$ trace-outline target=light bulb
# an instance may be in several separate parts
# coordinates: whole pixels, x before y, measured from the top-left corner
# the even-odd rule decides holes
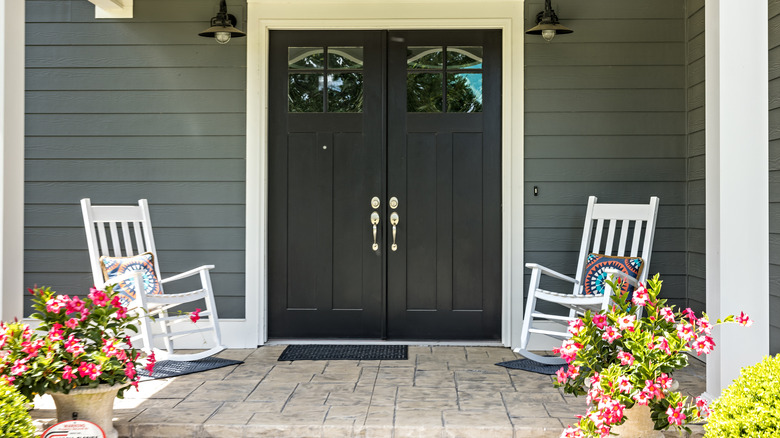
[[[231,34],[230,32],[220,31],[216,31],[214,35],[216,41],[220,44],[225,44],[229,42],[231,38]]]
[[[557,32],[553,29],[548,29],[546,30],[542,30],[541,34],[544,39],[548,42],[549,42],[553,39]]]

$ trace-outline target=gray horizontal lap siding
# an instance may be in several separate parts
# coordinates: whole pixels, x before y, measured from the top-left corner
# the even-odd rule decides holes
[[[573,28],[574,33],[558,36],[549,44],[536,35],[525,35],[525,261],[539,263],[570,275],[574,274],[588,195],[597,195],[600,202],[647,202],[652,195],[660,196],[659,218],[650,269],[652,273],[660,272],[664,281],[664,295],[676,304],[686,305],[686,207],[686,50],[684,9],[679,1],[590,1],[562,0],[553,5],[563,25]],[[525,2],[526,28],[532,27],[536,14],[543,9],[543,1]],[[539,196],[533,196],[533,186],[539,186]],[[525,284],[526,291],[530,275],[526,271]],[[554,281],[546,285],[554,289]]]
[[[769,299],[770,331],[770,354],[780,353],[780,0],[769,0],[769,91],[769,203],[769,235],[769,277],[770,295]]]
[[[704,0],[686,0],[686,34],[687,48],[686,52],[687,130],[687,188],[688,192],[687,211],[687,305],[698,312],[705,310],[706,292],[705,183],[705,110],[704,31]]]
[[[92,282],[79,203],[79,198],[90,197],[95,204],[132,204],[140,198],[148,198],[163,277],[205,264],[217,265],[211,275],[221,318],[245,317],[245,168],[246,42],[239,38],[224,46],[196,35],[207,26],[219,3],[211,0],[135,0],[133,19],[94,20],[94,6],[86,0],[27,0],[26,35],[25,244],[25,286],[47,285],[66,294],[85,293]],[[227,2],[230,12],[238,17],[244,29],[245,2]],[[186,283],[171,291],[179,291],[196,285]]]

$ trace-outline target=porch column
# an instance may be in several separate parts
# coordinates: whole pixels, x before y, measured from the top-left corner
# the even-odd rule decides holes
[[[0,117],[0,187],[1,202],[0,207],[0,319],[7,320],[23,316],[23,246],[24,170],[24,65],[25,5],[24,0],[5,0],[0,6],[0,35],[2,39],[0,46],[0,99],[2,106]]]
[[[745,328],[732,323],[715,330],[716,349],[707,359],[707,395],[715,397],[739,375],[740,368],[756,363],[769,352],[768,204],[768,5],[766,1],[705,0],[706,112],[706,285],[707,312],[713,320],[743,310],[755,320],[753,327]],[[750,16],[748,27],[735,25],[735,17],[744,17],[746,13]]]

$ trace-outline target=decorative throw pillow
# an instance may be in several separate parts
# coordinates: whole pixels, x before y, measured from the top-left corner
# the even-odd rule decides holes
[[[162,294],[161,286],[156,276],[154,267],[153,254],[148,252],[136,256],[126,257],[113,257],[101,256],[99,260],[104,277],[106,280],[129,273],[133,271],[143,271],[143,277],[144,289],[147,294]],[[118,292],[123,304],[127,305],[135,299],[137,294],[135,281],[130,277],[121,281],[114,286],[114,290]]]
[[[609,256],[592,253],[588,254],[583,283],[583,295],[603,294],[607,285],[605,282],[609,274],[608,270],[616,270],[622,272],[635,279],[639,277],[642,271],[644,262],[642,258],[638,257],[627,257]],[[624,281],[621,288],[624,293],[629,292],[633,292],[634,287],[626,281]]]

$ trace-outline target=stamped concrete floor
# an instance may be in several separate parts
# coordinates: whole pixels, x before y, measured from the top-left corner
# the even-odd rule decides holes
[[[128,391],[124,399],[115,401],[115,425],[121,437],[334,437],[478,437],[483,438],[558,437],[564,427],[576,421],[575,415],[585,413],[585,400],[564,394],[551,383],[554,377],[499,367],[494,363],[521,358],[506,347],[410,346],[407,361],[311,361],[277,362],[284,345],[246,350],[227,350],[220,357],[242,360],[243,364],[185,376],[142,382],[139,391]],[[700,395],[704,390],[704,365],[693,359],[690,367],[674,375],[688,395]],[[40,427],[52,423],[55,417],[50,397],[38,400],[33,415]],[[701,427],[694,427],[694,436],[701,436]],[[669,431],[666,436],[679,436]]]

